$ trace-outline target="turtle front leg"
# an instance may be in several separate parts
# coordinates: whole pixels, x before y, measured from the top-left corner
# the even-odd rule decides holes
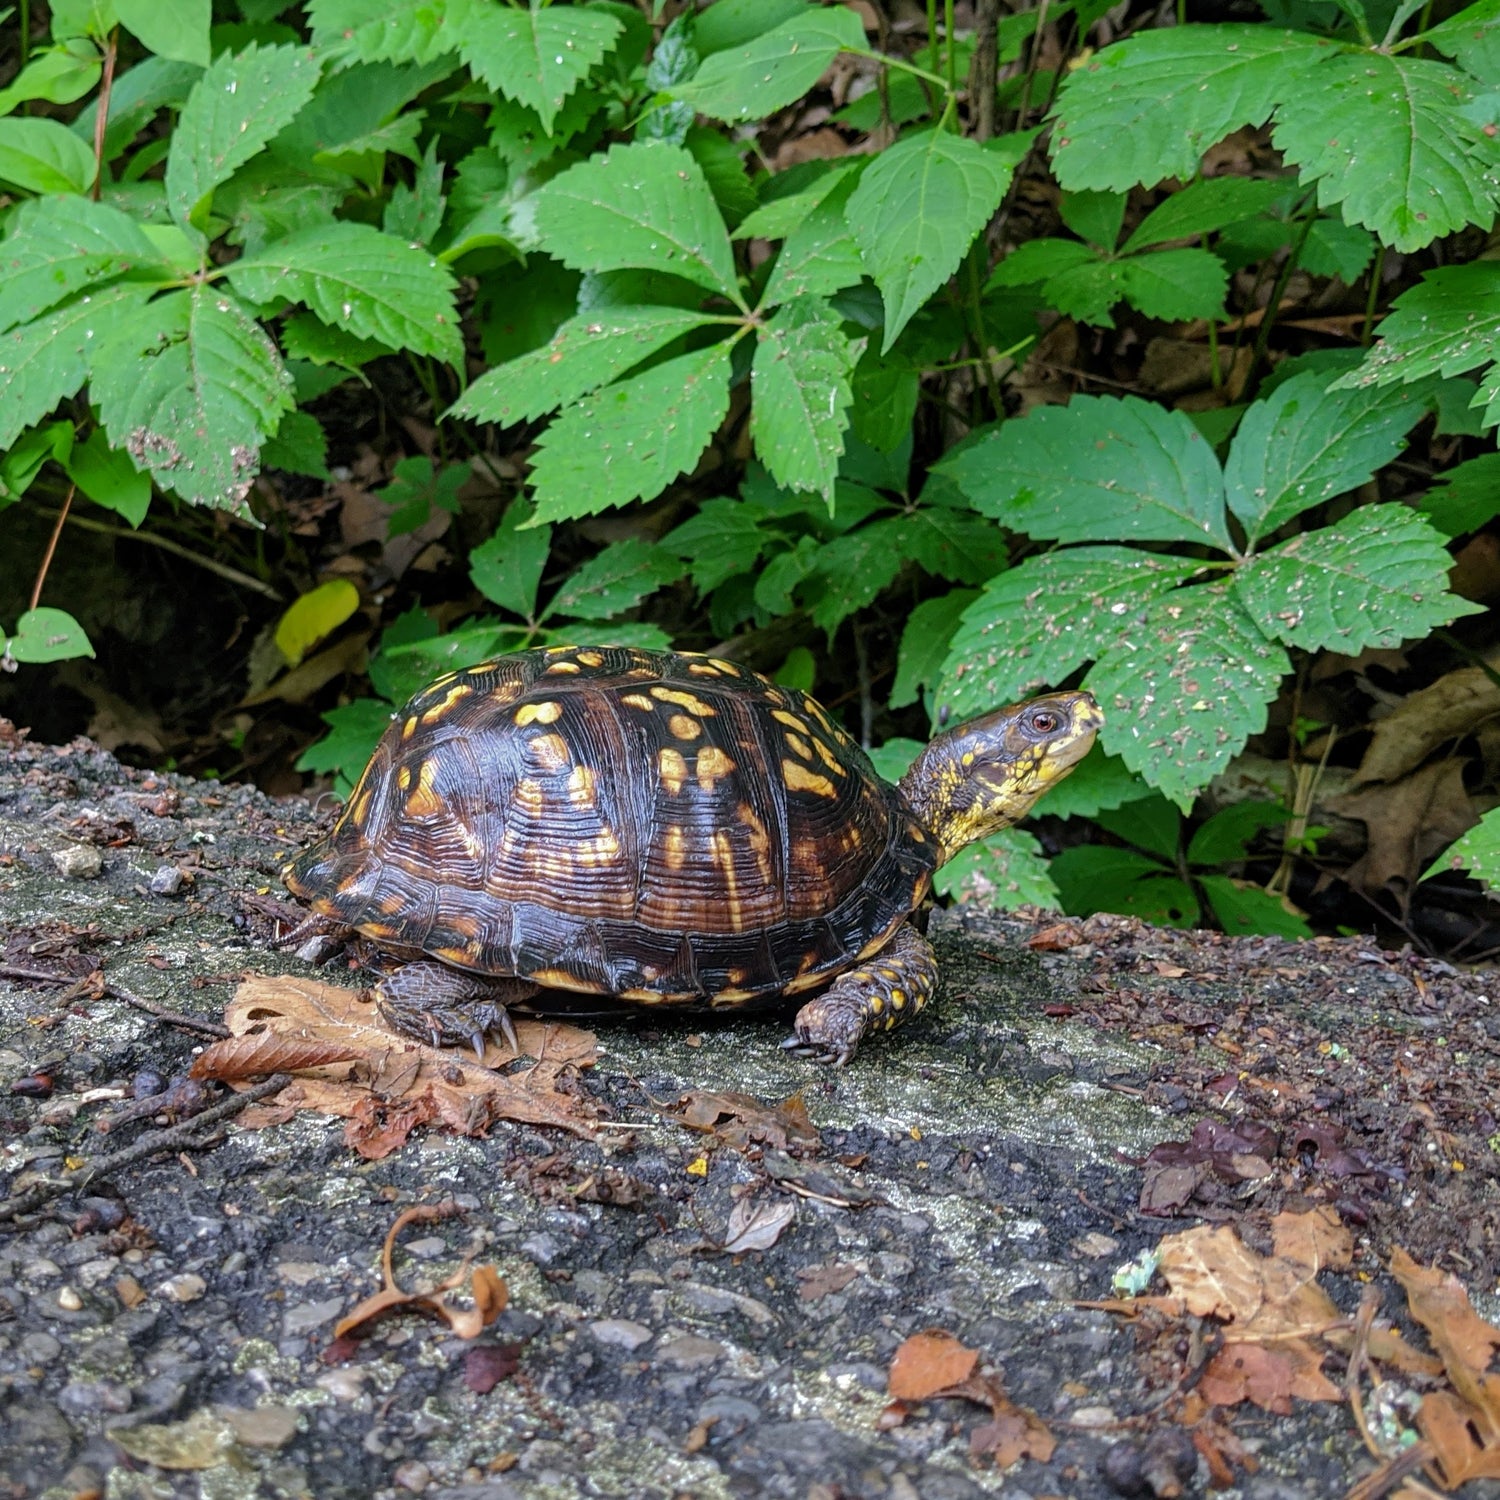
[[[500,1034],[517,1055],[520,1047],[506,1007],[529,998],[540,987],[525,979],[474,974],[428,959],[422,959],[404,964],[381,978],[374,987],[375,1001],[385,1020],[400,1032],[432,1046],[469,1045],[482,1064],[487,1035]]]
[[[898,929],[891,941],[868,961],[842,975],[829,989],[802,1007],[795,1020],[795,1035],[783,1044],[788,1050],[826,1064],[841,1066],[849,1061],[863,1036],[872,1031],[893,1029],[920,1011],[937,989],[938,968],[934,949],[916,929],[907,923]]]

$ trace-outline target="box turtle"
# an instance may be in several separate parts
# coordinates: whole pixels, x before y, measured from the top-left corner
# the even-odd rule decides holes
[[[892,1028],[921,1009],[937,987],[934,952],[911,919],[927,899],[934,870],[966,845],[1014,822],[1088,751],[1103,717],[1089,693],[1059,692],[987,714],[935,737],[896,787],[881,779],[865,754],[814,699],[718,657],[586,646],[515,653],[439,678],[395,715],[331,833],[291,863],[285,881],[333,934],[356,941],[362,959],[383,973],[374,990],[383,1015],[401,1031],[435,1043],[482,1043],[492,1029],[513,1035],[505,1009],[578,1009],[594,996],[632,1005],[726,1009],[808,994],[786,1046],[823,1061],[845,1063],[867,1032]]]

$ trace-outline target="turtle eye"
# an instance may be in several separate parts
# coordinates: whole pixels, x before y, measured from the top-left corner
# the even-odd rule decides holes
[[[1061,725],[1061,717],[1053,711],[1044,709],[1039,709],[1032,712],[1029,718],[1030,726],[1034,732],[1043,735],[1048,735],[1056,731]]]

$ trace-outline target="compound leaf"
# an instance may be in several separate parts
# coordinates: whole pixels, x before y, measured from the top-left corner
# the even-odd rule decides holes
[[[686,571],[682,562],[668,551],[641,538],[627,538],[610,545],[582,565],[563,582],[544,613],[544,618],[558,617],[599,621],[611,619],[634,607],[663,586],[677,580]]]
[[[328,55],[349,56],[366,63],[386,61],[425,63],[459,45],[450,23],[450,7],[446,0],[321,0],[311,0],[307,7],[315,48]]]
[[[1448,870],[1465,870],[1488,889],[1500,888],[1500,807],[1483,815],[1478,823],[1447,849],[1426,871],[1423,878]]]
[[[1221,259],[1202,249],[1183,248],[1155,251],[1122,260],[1119,265],[1124,276],[1124,298],[1147,317],[1169,321],[1212,320],[1222,316],[1229,275]]]
[[[1061,897],[1050,872],[1049,863],[1037,838],[1025,830],[1012,827],[962,850],[938,872],[933,884],[940,894],[962,901],[971,900],[1006,911],[1026,904],[1054,911],[1061,908]]]
[[[528,527],[533,515],[533,507],[527,499],[517,498],[511,502],[499,526],[489,538],[470,552],[470,577],[476,588],[492,602],[530,622],[535,621],[538,589],[550,551],[551,528],[547,526]]]

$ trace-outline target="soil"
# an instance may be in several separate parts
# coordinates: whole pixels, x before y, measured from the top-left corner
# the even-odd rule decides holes
[[[1226,1224],[1263,1250],[1272,1214],[1330,1206],[1355,1239],[1353,1271],[1323,1278],[1339,1307],[1352,1312],[1366,1286],[1416,1341],[1384,1264],[1396,1248],[1457,1275],[1492,1319],[1500,1264],[1500,1008],[1493,976],[1344,939],[1300,943],[1154,930],[1127,919],[937,912],[932,925],[945,983],[929,1011],[833,1072],[782,1053],[786,1015],[597,1022],[598,1060],[569,1083],[586,1133],[493,1121],[476,1137],[424,1127],[384,1158],[368,1161],[346,1143],[346,1122],[305,1111],[215,1117],[229,1095],[184,1076],[204,1044],[243,976],[309,973],[269,942],[286,904],[277,872],[319,825],[309,804],[123,766],[89,742],[33,747],[0,726],[0,1195],[0,1437],[0,1497],[163,1496],[784,1497],[809,1500],[1206,1494],[1273,1500],[1340,1494],[1377,1468],[1346,1405],[1308,1401],[1189,1409],[1214,1332],[1079,1305],[1110,1298],[1117,1270],[1193,1223]],[[408,1310],[336,1339],[334,1324],[380,1285],[381,1244],[405,1208],[452,1205],[400,1236],[394,1270],[404,1286],[441,1280],[472,1254],[504,1278],[510,1305],[474,1339]],[[1051,1431],[1051,1456],[995,1466],[999,1411],[957,1396],[892,1402],[890,1366],[910,1336],[937,1327],[977,1354],[987,1382]],[[679,1101],[712,1093],[752,1096],[710,1130],[689,1128]],[[359,975],[335,966],[318,977],[354,988]],[[1475,1480],[1465,1496],[1500,1496],[1500,1482]]]

